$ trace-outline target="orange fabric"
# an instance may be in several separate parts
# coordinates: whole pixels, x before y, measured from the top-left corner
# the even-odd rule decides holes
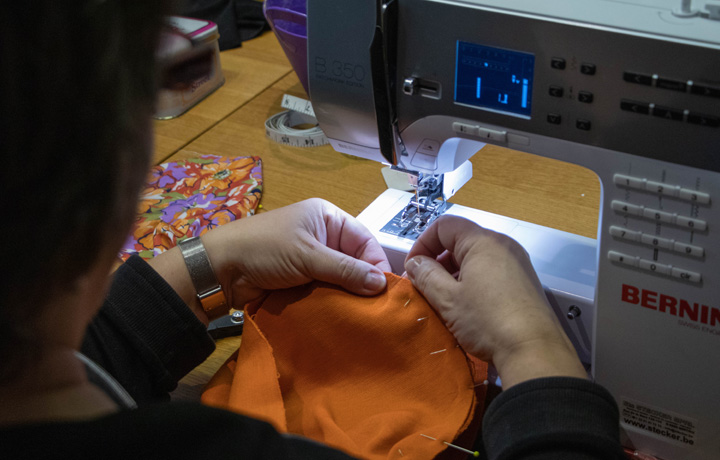
[[[241,346],[237,354],[222,367],[207,386],[202,399],[207,404],[232,410],[271,422],[279,431],[299,434],[337,448],[357,457],[372,459],[400,458],[431,459],[447,448],[441,441],[452,442],[469,427],[484,399],[485,386],[474,386],[487,377],[487,364],[476,360],[470,363],[450,332],[408,280],[388,273],[388,284],[385,293],[374,297],[355,296],[335,286],[319,282],[271,293],[262,304],[248,307]],[[419,434],[431,436],[439,441],[427,439]]]

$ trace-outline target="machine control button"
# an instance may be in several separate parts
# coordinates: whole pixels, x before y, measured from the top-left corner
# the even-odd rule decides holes
[[[557,57],[553,57],[551,60],[551,66],[553,69],[564,70],[566,67],[566,63],[565,59]]]
[[[650,112],[650,105],[647,103],[640,102],[628,100],[621,100],[621,110],[635,113],[640,114],[648,115]]]
[[[684,114],[682,110],[666,107],[658,106],[653,107],[653,116],[670,120],[678,121],[682,121]]]
[[[493,140],[501,142],[507,142],[507,131],[498,131],[480,127],[477,135],[482,138],[487,139]]]
[[[655,261],[644,259],[640,259],[638,264],[639,268],[650,271],[655,272],[666,275],[671,275],[672,271],[671,266],[659,263]]]
[[[589,75],[595,75],[596,71],[596,66],[595,64],[587,63],[582,63],[580,67],[580,71],[582,74]]]
[[[581,316],[582,310],[581,312],[580,308],[575,305],[571,305],[568,310],[567,314],[567,318],[572,320],[577,318]]]
[[[655,247],[672,250],[674,242],[669,239],[651,235],[647,234],[641,234],[641,243],[649,245]]]
[[[653,79],[652,75],[649,75],[631,72],[624,72],[623,79],[627,82],[649,86],[652,84]]]
[[[720,118],[712,116],[699,114],[690,112],[687,117],[687,122],[694,124],[711,127],[716,127],[720,126]]]
[[[613,200],[610,207],[617,212],[635,216],[639,216],[660,222],[673,224],[688,229],[700,231],[705,231],[707,228],[707,222],[703,220],[674,214],[659,210],[636,205],[617,200]]]
[[[512,133],[508,133],[507,138],[508,138],[508,142],[516,144],[525,145],[530,145],[530,140],[528,137],[515,134]]]
[[[707,225],[706,221],[699,219],[692,218],[684,216],[677,216],[675,221],[676,225],[686,228],[699,231],[704,231],[707,229]]]
[[[720,87],[714,87],[693,83],[690,89],[690,92],[697,95],[720,98]]]
[[[632,241],[640,242],[641,240],[642,232],[630,230],[622,227],[616,226],[611,226],[609,229],[611,236]]]
[[[612,209],[617,212],[624,213],[631,215],[640,216],[643,214],[643,207],[620,201],[614,199],[611,204]]]
[[[687,270],[675,267],[673,267],[671,271],[671,275],[676,278],[691,282],[698,283],[702,282],[702,277],[700,273],[694,272]]]
[[[643,208],[643,212],[642,214],[645,218],[666,223],[675,223],[675,215],[670,213],[650,208]]]
[[[680,188],[678,197],[681,199],[702,204],[710,204],[710,195],[706,193],[693,190],[690,189]]]
[[[645,184],[646,180],[639,178],[625,175],[621,174],[615,174],[613,178],[616,185],[623,186],[636,189],[645,189]]]
[[[608,231],[613,237],[629,241],[637,242],[658,248],[666,249],[689,256],[701,258],[704,256],[704,248],[686,243],[679,242],[672,239],[664,238],[653,235],[646,234],[640,231],[631,230],[620,226],[611,226]]]
[[[437,157],[428,155],[416,151],[411,161],[411,165],[421,168],[431,170],[437,169]]]
[[[417,94],[419,85],[418,80],[414,77],[409,77],[404,79],[403,84],[403,90],[404,94],[411,96]]]
[[[658,78],[656,81],[656,86],[659,88],[671,90],[675,91],[686,92],[687,88],[687,81],[681,81],[664,78]]]
[[[468,134],[466,135],[477,136],[478,134],[478,126],[457,122],[453,122],[452,127],[453,131],[457,133]]]
[[[652,193],[656,193],[661,195],[675,197],[679,196],[680,188],[679,186],[674,186],[658,182],[652,181],[645,181],[645,189]]]
[[[695,202],[699,204],[709,204],[711,200],[709,194],[704,192],[683,188],[677,185],[673,185],[654,181],[648,181],[647,179],[620,174],[614,174],[613,181],[616,185],[649,192],[681,199],[687,201]]]
[[[559,98],[563,96],[564,92],[564,91],[563,87],[555,85],[551,85],[549,88],[548,93],[550,96]]]
[[[676,252],[696,257],[704,257],[704,249],[701,247],[685,243],[678,242],[674,242],[673,249]]]
[[[643,206],[640,206],[616,200],[612,200],[611,207],[616,212],[635,216],[639,216],[659,222],[673,224],[687,229],[701,231],[707,230],[707,222],[703,220],[675,214]]]
[[[639,266],[638,265],[639,258],[635,256],[631,256],[615,251],[608,251],[608,257],[612,262],[616,262],[635,267]]]
[[[577,129],[581,130],[588,131],[591,129],[591,125],[592,125],[591,121],[586,119],[577,119],[576,121],[576,125]]]
[[[424,139],[420,144],[416,151],[424,154],[433,156],[437,156],[440,146],[440,142],[435,140],[429,139]]]
[[[561,115],[553,113],[548,113],[547,115],[547,119],[548,123],[554,124],[558,125],[561,124],[562,119]]]
[[[592,103],[594,98],[594,96],[592,92],[586,91],[579,91],[578,96],[578,101],[584,103]]]

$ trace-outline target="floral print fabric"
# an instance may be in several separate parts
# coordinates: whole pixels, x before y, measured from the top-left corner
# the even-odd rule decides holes
[[[215,227],[249,215],[253,215],[261,197],[262,185],[261,160],[257,157],[245,157],[229,158],[212,155],[206,155],[196,158],[162,164],[153,168],[148,182],[141,195],[137,218],[131,234],[121,250],[120,257],[125,260],[135,253],[147,260],[175,246],[179,241],[192,236],[200,236]]]

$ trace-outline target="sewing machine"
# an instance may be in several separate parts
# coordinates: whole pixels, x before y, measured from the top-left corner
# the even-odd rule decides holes
[[[441,213],[461,215],[515,238],[528,250],[555,312],[596,380],[611,391],[620,407],[624,446],[667,460],[720,459],[720,246],[715,232],[720,226],[716,203],[720,198],[720,2],[649,0],[560,0],[549,2],[526,0],[351,0],[308,0],[308,73],[311,99],[320,124],[335,150],[384,163],[412,176],[416,193],[388,189],[358,217],[382,243],[396,272],[401,273],[405,255],[421,231]],[[596,173],[603,187],[597,241],[446,202],[473,174],[468,160],[485,142],[582,165]]]

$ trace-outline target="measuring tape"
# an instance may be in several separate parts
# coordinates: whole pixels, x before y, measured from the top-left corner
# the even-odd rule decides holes
[[[266,136],[276,142],[297,147],[310,147],[323,145],[328,143],[328,139],[318,126],[318,122],[312,108],[311,102],[291,95],[284,95],[281,105],[287,110],[274,115],[265,121]],[[314,127],[306,129],[297,129],[293,127],[309,123]]]

